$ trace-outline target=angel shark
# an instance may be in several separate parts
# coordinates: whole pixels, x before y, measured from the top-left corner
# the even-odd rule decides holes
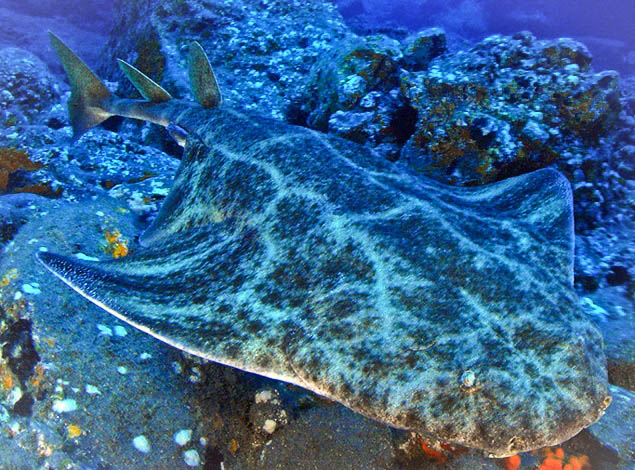
[[[70,287],[115,316],[173,346],[209,360],[298,385],[381,422],[450,443],[481,449],[491,456],[500,457],[562,442],[599,419],[610,402],[601,335],[581,311],[573,287],[573,243],[572,194],[567,180],[555,170],[545,169],[478,188],[447,187],[378,157],[371,150],[346,140],[225,107],[206,54],[196,42],[190,48],[189,74],[196,103],[177,100],[141,72],[122,62],[123,70],[146,99],[132,100],[114,97],[93,72],[53,34],[50,39],[68,75],[72,91],[69,110],[75,138],[113,114],[161,123],[184,145],[184,155],[172,187],[152,225],[139,238],[143,247],[128,257],[95,262],[44,252],[38,254],[41,263]]]

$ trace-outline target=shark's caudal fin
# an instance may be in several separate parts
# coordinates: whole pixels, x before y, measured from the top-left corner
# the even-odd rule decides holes
[[[139,92],[146,100],[156,103],[166,102],[172,99],[172,97],[169,93],[153,80],[135,67],[120,59],[117,59],[120,68]]]
[[[49,32],[50,41],[57,54],[68,77],[71,88],[71,97],[68,102],[69,117],[73,128],[73,138],[77,139],[89,129],[98,125],[113,114],[105,110],[105,105],[113,96],[104,84],[84,62],[53,33]]]
[[[175,107],[165,106],[173,98],[168,92],[142,72],[123,60],[119,60],[120,68],[145,99],[143,100],[122,99],[112,94],[92,70],[66,45],[55,35],[49,31],[50,40],[67,74],[71,88],[71,97],[68,103],[69,114],[75,140],[91,128],[96,126],[108,118],[115,115],[144,120],[165,126],[181,145],[185,143],[184,130],[179,128],[177,123],[172,122]],[[188,70],[193,94],[198,104],[204,108],[215,108],[221,103],[222,97],[215,76],[208,59],[200,44],[195,42],[191,45],[188,63]],[[175,105],[180,111],[188,104],[180,102]]]

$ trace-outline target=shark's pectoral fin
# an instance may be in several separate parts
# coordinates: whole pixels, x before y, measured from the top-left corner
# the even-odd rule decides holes
[[[543,255],[550,260],[551,272],[573,287],[574,233],[573,200],[571,187],[569,181],[559,172],[549,168],[540,170],[503,181],[499,183],[505,191],[512,195],[510,203],[515,208],[504,215],[510,220],[516,220],[518,225],[526,227],[525,237],[533,236],[533,240],[527,240],[528,246],[537,242],[544,250]],[[498,204],[504,204],[510,197],[500,196]],[[504,188],[506,181],[514,188]],[[533,253],[528,252],[525,259],[529,260]]]
[[[149,247],[161,239],[202,226],[216,223],[224,219],[214,209],[212,202],[212,196],[207,187],[201,187],[196,184],[201,177],[205,180],[205,171],[195,162],[202,162],[209,149],[195,133],[188,133],[183,156],[169,192],[153,222],[140,236],[139,241],[143,247]]]
[[[182,234],[177,238],[166,239],[149,249],[142,249],[124,258],[93,262],[48,252],[39,252],[37,258],[51,272],[78,293],[115,316],[137,328],[183,350],[225,363],[229,362],[215,346],[230,338],[215,338],[213,333],[200,335],[210,325],[218,325],[227,321],[229,325],[234,319],[221,317],[218,312],[222,296],[236,275],[233,271],[244,262],[250,262],[250,243],[253,239],[232,233],[231,222],[201,228]]]

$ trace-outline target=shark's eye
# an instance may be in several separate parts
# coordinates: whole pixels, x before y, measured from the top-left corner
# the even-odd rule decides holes
[[[171,137],[176,141],[179,146],[184,147],[187,139],[187,131],[173,122],[170,122],[166,128]]]

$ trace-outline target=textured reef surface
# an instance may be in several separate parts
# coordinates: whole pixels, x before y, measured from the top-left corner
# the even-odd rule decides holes
[[[113,66],[118,56],[142,69],[176,96],[190,100],[183,49],[194,38],[208,51],[228,107],[282,119],[364,144],[363,154],[377,165],[387,185],[382,201],[408,191],[426,199],[435,191],[452,201],[459,194],[485,194],[497,187],[502,199],[532,207],[540,201],[515,191],[508,177],[547,167],[559,169],[573,186],[575,225],[574,281],[581,309],[557,323],[540,321],[538,338],[559,338],[557,344],[544,344],[544,361],[533,377],[546,377],[564,363],[548,361],[550,351],[566,362],[567,351],[596,344],[595,323],[603,334],[612,402],[602,419],[557,449],[522,454],[520,466],[506,459],[505,468],[535,469],[581,462],[593,469],[632,468],[633,403],[635,386],[633,217],[635,180],[635,80],[596,70],[583,44],[570,40],[541,41],[526,33],[491,37],[460,52],[448,47],[442,30],[435,28],[397,42],[388,36],[354,37],[331,4],[316,1],[280,2],[118,2],[121,12],[100,63],[91,62],[119,95],[132,96],[136,93]],[[144,123],[110,121],[73,144],[64,102],[69,97],[62,77],[53,77],[37,57],[18,49],[3,49],[7,65],[0,74],[0,232],[3,253],[0,262],[0,450],[5,468],[222,468],[315,468],[328,461],[335,468],[409,468],[498,469],[500,463],[429,437],[425,444],[416,433],[387,428],[294,386],[203,361],[168,346],[116,320],[45,275],[32,254],[46,250],[73,255],[73,260],[121,257],[112,266],[130,266],[143,251],[136,238],[154,218],[169,192],[183,154],[162,129]],[[438,388],[425,393],[431,403],[422,413],[444,415],[483,398],[481,384],[496,371],[509,371],[513,356],[498,357],[466,332],[488,329],[479,316],[467,325],[445,320],[441,324],[454,339],[444,344],[433,338],[406,354],[389,355],[392,366],[425,356],[432,364],[443,354],[456,368],[426,371],[459,387],[444,398]],[[208,169],[230,185],[215,195],[221,206],[218,217],[264,209],[250,206],[279,192],[257,190],[262,172],[226,162]],[[274,270],[258,303],[297,303],[303,282],[327,282],[305,277],[311,267],[327,268],[331,253],[317,250],[305,265],[286,250],[280,270]],[[448,208],[447,218],[428,219],[429,234],[466,228],[487,247],[506,246],[517,230],[492,216],[492,228],[469,222]],[[313,388],[340,385],[328,367],[309,366],[310,351],[327,350],[333,346],[298,335],[285,341],[296,369],[321,372],[304,378]],[[378,273],[362,254],[363,243],[341,244],[340,260],[356,286],[376,284]],[[368,328],[362,358],[340,352],[345,364],[368,364],[373,374],[397,377],[400,367],[386,367],[386,356],[366,355],[382,328]],[[314,206],[300,196],[296,204],[273,204],[283,218],[311,225]],[[529,306],[544,277],[532,276],[531,282],[493,286],[489,294],[496,295],[507,285],[510,302],[524,288]],[[533,439],[528,427],[512,418],[536,411],[506,413],[494,412],[521,439]],[[439,436],[478,418],[468,407],[457,421],[439,421],[430,434]],[[383,228],[382,237],[406,231],[414,213],[406,211]],[[302,150],[319,155],[300,136],[294,146],[286,137],[279,144],[294,162]],[[433,260],[453,237],[429,236],[430,252],[421,253],[420,262]],[[314,159],[307,162],[305,178],[316,183],[331,181]],[[345,202],[356,178],[340,179],[328,194]],[[235,333],[250,328],[246,318],[221,323],[229,345]],[[564,407],[543,429],[562,427],[580,411]],[[511,390],[523,389],[532,373],[526,367],[504,382]],[[254,196],[222,207],[238,192],[246,174]],[[418,238],[393,240],[390,246],[408,258]],[[451,280],[450,259],[426,270],[421,279],[441,274]],[[298,235],[263,223],[263,227],[290,246]],[[175,236],[164,242],[182,256],[192,239]],[[443,288],[454,293],[451,308],[465,306],[466,299],[451,281]],[[486,422],[473,435],[493,436],[504,428]],[[568,333],[581,327],[591,340],[576,346]],[[288,332],[307,332],[300,315],[294,325],[274,324]],[[341,308],[362,303],[357,291],[336,303]],[[345,342],[346,327],[316,335]],[[288,126],[264,119],[256,123],[288,135]],[[351,393],[348,406],[369,409],[364,396]],[[536,245],[536,256],[558,251],[558,243]],[[456,187],[416,182],[417,172]],[[464,193],[460,186],[477,186],[494,181],[501,183]],[[395,190],[396,174],[414,179]],[[408,276],[396,268],[386,285]],[[563,306],[578,303],[572,292],[562,298]],[[465,363],[460,358],[472,354],[488,360]],[[518,326],[508,325],[493,350]],[[401,292],[399,298],[409,304],[421,298]],[[367,227],[358,214],[349,226]],[[335,306],[338,290],[323,299]],[[201,290],[194,278],[187,289]],[[342,143],[336,153],[342,155],[349,144]],[[176,287],[173,303],[183,298]],[[322,353],[314,359],[329,364]],[[521,273],[508,267],[510,277]]]

